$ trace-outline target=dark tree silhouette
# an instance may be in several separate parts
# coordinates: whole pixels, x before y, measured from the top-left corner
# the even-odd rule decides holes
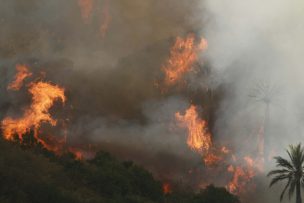
[[[285,159],[279,156],[274,158],[276,161],[276,165],[278,169],[270,171],[267,176],[269,176],[267,177],[273,176],[272,181],[271,179],[270,187],[277,183],[277,182],[286,180],[287,182],[280,196],[280,200],[281,202],[287,189],[289,190],[289,200],[294,193],[296,190],[296,203],[302,203],[301,192],[301,186],[304,186],[304,168],[303,170],[304,164],[303,166],[304,158],[304,148],[300,145],[302,144],[295,145],[297,146],[290,145],[288,150],[286,150],[290,160]]]

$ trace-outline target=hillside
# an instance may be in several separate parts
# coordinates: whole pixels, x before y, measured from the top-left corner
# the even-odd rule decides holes
[[[56,156],[42,148],[39,144],[35,143],[29,144],[10,143],[0,139],[0,146],[1,153],[0,160],[0,165],[1,189],[0,202],[11,203],[15,202],[30,203],[52,202],[63,203],[81,203],[86,202],[90,203],[105,202],[113,203],[128,202],[132,203],[147,202],[174,202],[215,203],[234,203],[238,202],[237,198],[229,193],[223,188],[217,188],[213,186],[209,186],[204,190],[197,194],[184,191],[174,192],[164,195],[162,189],[162,183],[154,179],[152,175],[146,170],[130,161],[121,162],[105,152],[98,152],[93,160],[81,161],[75,160],[72,154],[67,154],[60,156]]]

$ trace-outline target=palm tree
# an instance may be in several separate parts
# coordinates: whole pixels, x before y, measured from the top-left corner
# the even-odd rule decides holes
[[[269,172],[267,176],[274,176],[272,179],[269,187],[270,187],[276,183],[283,180],[287,180],[287,183],[282,192],[280,198],[281,202],[287,189],[289,189],[289,200],[294,193],[295,189],[296,191],[296,203],[302,203],[301,194],[301,186],[304,186],[304,148],[300,145],[302,144],[299,144],[295,146],[291,145],[289,146],[289,150],[286,150],[288,154],[290,160],[285,159],[279,156],[274,158],[276,161],[276,166],[280,169],[273,170]]]
[[[279,105],[279,100],[282,93],[281,88],[278,86],[269,82],[265,81],[261,81],[256,84],[256,85],[250,92],[249,97],[251,97],[255,102],[263,104],[265,107],[265,112],[264,119],[262,127],[263,131],[262,138],[263,139],[258,142],[262,141],[263,145],[263,150],[262,154],[264,154],[264,159],[268,161],[270,153],[269,148],[269,147],[271,143],[269,135],[270,115],[270,107],[273,106]]]

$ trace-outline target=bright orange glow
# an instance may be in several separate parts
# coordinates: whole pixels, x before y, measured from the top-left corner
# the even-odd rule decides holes
[[[19,65],[16,65],[17,74],[15,75],[15,79],[8,85],[7,89],[11,90],[15,90],[16,91],[20,89],[23,85],[23,81],[27,78],[33,75],[31,73],[26,65],[22,65],[18,64]]]
[[[66,143],[66,137],[61,137],[51,136],[45,136],[42,138],[39,137],[38,134],[35,136],[38,142],[41,143],[42,146],[49,151],[53,152],[57,155],[60,155],[63,151],[64,147]]]
[[[230,181],[226,187],[227,187],[228,191],[232,193],[237,194],[244,192],[247,188],[246,187],[249,183],[255,176],[255,162],[251,157],[247,156],[245,158],[244,156],[245,166],[237,166],[229,165],[229,167],[227,169],[228,172],[233,174],[232,180]]]
[[[238,167],[234,167],[231,165],[227,168],[228,172],[233,173],[233,177],[231,181],[228,183],[227,188],[229,192],[233,193],[237,193],[241,189],[242,185],[240,185],[241,178],[245,176],[245,172],[244,171],[241,167],[237,166]]]
[[[29,92],[32,96],[32,103],[29,108],[26,109],[22,117],[14,119],[15,118],[7,117],[2,121],[2,128],[3,134],[5,139],[9,140],[13,140],[16,134],[22,142],[24,135],[33,129],[34,131],[34,136],[44,147],[53,151],[56,151],[54,147],[50,145],[48,145],[46,141],[38,137],[38,131],[40,127],[41,123],[45,122],[55,126],[57,121],[50,116],[49,110],[53,105],[55,101],[59,100],[64,103],[66,99],[64,93],[64,89],[56,85],[40,81],[40,82],[31,83],[29,87]],[[55,141],[54,142],[59,143],[62,141]],[[51,137],[48,139],[52,139]]]
[[[84,23],[88,24],[90,22],[92,13],[94,0],[78,0],[78,4],[80,8],[82,18],[84,22]]]
[[[202,153],[202,152],[206,152],[211,148],[212,144],[211,135],[208,130],[206,121],[199,118],[197,111],[196,106],[192,105],[186,111],[184,115],[181,115],[179,112],[175,114],[176,119],[180,122],[181,126],[186,127],[188,130],[188,134],[187,143],[190,148],[195,151]]]
[[[162,189],[163,187],[163,192],[164,194],[168,194],[172,192],[171,185],[168,183],[163,183]]]
[[[102,16],[100,29],[101,37],[104,38],[105,38],[105,37],[107,33],[108,29],[111,19],[111,17],[109,11],[109,0],[105,0],[105,1],[102,12]]]
[[[37,81],[39,82],[31,82],[27,87],[29,88],[28,91],[32,97],[32,102],[30,106],[25,109],[23,115],[19,118],[15,118],[7,117],[2,120],[1,126],[4,138],[7,140],[14,140],[17,135],[21,143],[23,142],[25,137],[28,133],[33,132],[33,135],[36,141],[42,145],[46,150],[53,152],[57,155],[62,155],[62,153],[69,151],[75,155],[75,159],[80,160],[87,158],[93,157],[95,153],[91,151],[91,145],[89,145],[89,150],[68,146],[66,145],[67,135],[66,128],[67,127],[63,126],[64,130],[64,136],[44,135],[40,136],[40,128],[42,123],[48,123],[52,126],[56,126],[57,120],[51,117],[49,110],[51,109],[55,102],[60,101],[64,104],[66,100],[64,88],[58,86],[47,82]],[[27,67],[18,65],[17,68],[18,71],[15,77],[18,84],[23,81],[25,77],[24,75],[33,75],[29,72]]]
[[[175,42],[175,43],[171,49],[170,54],[170,56],[166,63],[162,68],[162,69],[165,74],[165,78],[164,82],[167,86],[171,86],[175,85],[178,81],[182,79],[184,75],[185,74],[191,70],[193,65],[198,59],[198,52],[201,51],[205,50],[207,47],[207,42],[203,37],[198,45],[195,44],[195,38],[194,34],[189,34],[185,39],[178,37]]]
[[[83,160],[84,158],[83,150],[82,152],[80,149],[72,147],[69,147],[68,150],[70,152],[73,154],[74,154],[76,160]]]
[[[214,155],[216,154],[208,153],[204,158],[204,163],[208,166],[212,166],[217,164],[218,163],[224,159],[220,156]]]

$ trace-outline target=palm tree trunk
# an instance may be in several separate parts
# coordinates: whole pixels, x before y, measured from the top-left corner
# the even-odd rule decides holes
[[[296,186],[296,203],[302,203],[301,194],[301,185],[299,181]]]
[[[264,140],[263,144],[264,149],[263,150],[264,156],[264,160],[267,161],[270,159],[272,159],[272,157],[270,157],[270,146],[269,131],[270,114],[270,104],[268,103],[266,103],[265,111],[264,124]]]

